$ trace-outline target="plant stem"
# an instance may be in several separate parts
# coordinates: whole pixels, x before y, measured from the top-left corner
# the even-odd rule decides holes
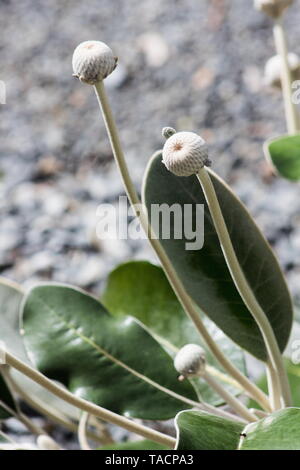
[[[273,27],[274,39],[277,52],[281,59],[281,76],[282,90],[284,102],[287,130],[289,134],[293,134],[297,133],[298,116],[296,108],[292,100],[292,83],[290,67],[288,61],[288,55],[287,44],[284,30],[282,20],[282,15],[276,19]]]
[[[271,410],[268,400],[264,393],[235,367],[226,357],[210,335],[204,324],[194,303],[187,293],[163,248],[149,225],[148,217],[142,209],[141,203],[131,179],[122,149],[113,115],[107,98],[103,81],[96,83],[94,88],[103,117],[115,160],[120,172],[128,198],[132,206],[140,220],[141,224],[148,236],[150,244],[156,253],[161,263],[163,269],[177,297],[183,308],[190,318],[203,339],[213,354],[221,365],[236,381],[240,383],[243,389],[267,411]]]
[[[205,372],[205,373],[201,378],[205,380],[209,386],[219,394],[235,412],[241,416],[245,419],[250,422],[254,422],[258,420],[258,419],[254,414],[249,411],[247,407],[236,398],[212,377],[209,373]]]
[[[219,239],[226,262],[236,287],[249,311],[251,312],[258,326],[263,337],[269,358],[273,367],[278,375],[283,401],[285,406],[290,406],[291,400],[289,385],[282,358],[274,332],[266,315],[257,301],[255,296],[251,288],[248,283],[239,263],[230,238],[219,204],[215,190],[208,173],[204,166],[199,172],[197,176],[203,190]],[[280,395],[280,390],[278,390],[277,383],[273,383],[274,395]],[[277,396],[276,401],[281,400]]]
[[[83,412],[80,419],[78,429],[78,439],[80,446],[82,450],[91,450],[91,448],[88,442],[87,437],[87,427],[89,418],[89,414],[87,412]]]
[[[44,387],[58,397],[64,400],[74,406],[88,413],[96,416],[103,420],[124,428],[129,431],[140,435],[147,439],[149,439],[172,448],[175,446],[176,440],[170,436],[164,434],[138,423],[132,421],[124,417],[74,395],[43,375],[43,374],[24,363],[7,351],[5,351],[5,359],[7,364],[16,369],[40,385]]]
[[[271,405],[274,411],[281,408],[281,402],[280,397],[278,394],[274,393],[274,390],[276,390],[280,389],[280,384],[278,378],[278,376],[275,369],[274,369],[270,360],[268,360],[266,366],[266,374]]]
[[[11,365],[7,357],[9,356],[11,361],[15,361],[18,366],[13,366],[22,373],[60,398],[71,404],[70,397],[74,400],[77,400],[75,406],[83,411],[87,411],[78,400],[76,396],[58,387],[50,380],[42,374],[37,371],[16,358],[15,356],[11,355],[6,352],[7,365]],[[200,403],[192,400],[186,399],[186,403],[190,406],[212,414],[230,419],[235,419],[241,422],[241,419],[219,408],[217,408],[204,402]],[[100,409],[112,418],[115,417],[121,418],[126,423],[136,424],[131,421],[117,414],[96,405],[91,404],[87,401],[79,399],[86,404],[89,404],[98,410],[98,413],[93,413],[90,411],[88,412],[110,423],[117,424],[110,419],[107,419],[103,416],[99,415],[99,408]],[[181,395],[174,394],[174,398],[183,401]],[[66,394],[64,396],[58,395],[57,390]],[[149,428],[141,427],[145,430]],[[44,430],[41,434],[45,434]],[[12,412],[9,408],[9,412],[12,413]],[[128,429],[124,426],[125,429]]]
[[[30,432],[36,435],[40,435],[45,434],[45,431],[41,428],[37,426],[25,415],[18,410],[19,411],[16,411],[12,409],[3,402],[0,399],[0,406],[4,409],[12,416],[22,423]]]

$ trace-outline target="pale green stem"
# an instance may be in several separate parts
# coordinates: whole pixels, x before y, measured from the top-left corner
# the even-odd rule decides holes
[[[236,398],[229,392],[217,381],[208,373],[206,372],[201,378],[205,380],[210,387],[218,393],[237,414],[241,416],[245,419],[250,422],[254,422],[258,420],[258,419],[254,414],[250,412],[248,408]]]
[[[281,391],[283,400],[285,406],[290,406],[291,402],[290,390],[288,381],[282,358],[274,332],[266,315],[257,301],[255,296],[251,288],[248,283],[239,263],[228,232],[211,179],[205,167],[199,171],[197,176],[202,187],[219,239],[225,259],[235,285],[245,304],[253,316],[258,326],[263,337],[270,361],[273,367],[277,372],[281,390],[277,388],[277,383],[273,384],[273,393],[280,396]]]
[[[90,414],[98,417],[103,420],[121,427],[131,432],[142,436],[147,439],[149,439],[172,448],[175,446],[176,440],[172,437],[164,434],[128,419],[115,413],[94,404],[74,395],[51,380],[46,377],[42,374],[21,361],[10,353],[5,350],[5,360],[8,365],[16,369],[40,385],[44,387],[58,397],[64,400],[70,404]]]
[[[142,209],[137,212],[137,208],[141,209],[141,203],[131,179],[122,149],[113,115],[107,98],[103,82],[102,81],[97,83],[94,87],[110,141],[115,160],[120,171],[125,189],[129,200],[141,222],[141,224],[148,236],[150,244],[156,253],[160,261],[166,275],[177,297],[183,308],[193,322],[200,334],[212,353],[222,366],[236,381],[240,383],[243,389],[267,411],[271,410],[268,400],[264,393],[235,367],[226,357],[212,338],[205,326],[192,300],[187,293],[163,248],[150,227],[147,216]]]
[[[81,450],[92,450],[88,442],[87,437],[87,429],[89,417],[89,415],[87,412],[83,412],[80,419],[78,429],[78,439],[80,446]]]
[[[268,360],[266,366],[266,374],[269,393],[270,402],[273,409],[274,410],[280,409],[281,407],[281,398],[279,394],[273,392],[276,390],[280,389],[280,385],[278,377],[278,375],[272,364],[270,360]]]
[[[286,118],[287,130],[289,134],[293,134],[297,133],[298,115],[295,104],[292,101],[292,81],[290,67],[288,61],[288,52],[286,39],[284,30],[282,22],[282,15],[276,19],[274,24],[273,29],[275,44],[277,52],[281,59],[281,76],[282,90],[284,102],[285,114]]]

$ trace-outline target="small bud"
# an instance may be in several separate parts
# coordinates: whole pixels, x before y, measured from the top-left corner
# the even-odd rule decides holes
[[[295,0],[254,0],[254,5],[256,9],[265,13],[271,17],[274,18],[278,18],[282,14],[285,9],[291,5],[294,1]]]
[[[169,137],[164,145],[162,154],[163,162],[169,171],[178,176],[189,176],[196,173],[206,165],[210,165],[210,161],[208,159],[208,149],[205,141],[198,134],[191,132],[178,132]]]
[[[111,74],[116,67],[117,63],[117,59],[113,54],[112,50],[104,43],[99,41],[85,41],[78,45],[74,51],[72,60],[73,72],[73,76],[80,79],[80,81],[94,86],[97,82],[101,81]]]
[[[279,55],[275,55],[269,59],[266,63],[264,73],[264,78],[267,85],[272,86],[281,87],[281,74],[282,60]],[[288,58],[288,63],[292,76],[292,80],[300,79],[300,60],[298,55],[294,53],[288,53],[287,60]]]
[[[176,130],[174,128],[170,127],[164,127],[162,130],[162,135],[166,140],[172,136],[172,135],[176,133]]]
[[[187,344],[179,350],[174,360],[174,366],[176,370],[180,373],[181,381],[183,377],[193,377],[200,376],[204,375],[206,366],[206,359],[205,352],[201,346],[194,344]]]

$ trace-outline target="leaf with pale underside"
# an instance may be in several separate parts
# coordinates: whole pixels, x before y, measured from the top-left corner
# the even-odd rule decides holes
[[[300,408],[288,408],[273,413],[273,414],[255,423],[249,424],[243,431],[239,446],[239,450],[300,450]]]

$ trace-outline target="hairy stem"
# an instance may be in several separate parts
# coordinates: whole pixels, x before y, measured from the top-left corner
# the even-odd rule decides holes
[[[263,337],[271,365],[277,373],[281,389],[278,389],[277,383],[273,380],[273,394],[277,395],[276,400],[280,403],[280,393],[282,393],[283,402],[285,406],[290,406],[291,402],[291,398],[289,385],[281,354],[278,345],[274,332],[266,315],[257,301],[255,296],[251,288],[248,283],[239,263],[230,238],[219,204],[215,190],[208,173],[204,166],[199,172],[197,176],[202,187],[219,239],[225,259],[235,285],[245,304],[253,316],[258,326]]]
[[[243,389],[263,407],[267,411],[271,411],[270,406],[267,398],[263,392],[237,369],[226,357],[212,338],[202,321],[198,311],[193,302],[186,292],[173,266],[149,225],[148,218],[142,208],[141,203],[131,179],[122,149],[113,115],[107,98],[103,82],[102,81],[97,83],[94,87],[110,141],[115,160],[120,172],[127,195],[129,200],[141,222],[141,224],[148,235],[149,241],[160,261],[163,269],[177,297],[183,308],[193,322],[198,331],[209,348],[220,364],[236,381],[240,383]]]
[[[288,55],[287,44],[284,30],[282,20],[282,16],[276,19],[273,27],[274,39],[277,53],[281,59],[281,76],[282,90],[284,102],[285,114],[286,118],[287,130],[289,134],[293,134],[297,133],[298,123],[298,115],[295,104],[292,101],[292,83],[290,67],[288,61]]]

